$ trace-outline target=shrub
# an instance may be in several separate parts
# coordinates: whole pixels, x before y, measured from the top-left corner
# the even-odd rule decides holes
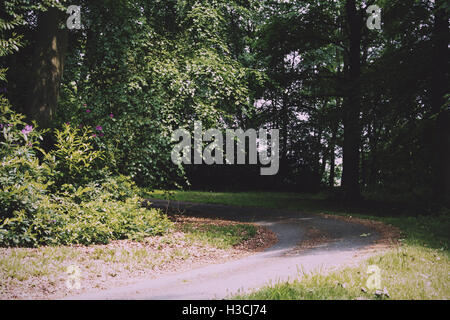
[[[42,139],[35,125],[28,125],[23,120],[24,116],[15,113],[10,109],[6,99],[2,98],[0,101],[0,128],[1,132],[0,141],[0,158],[1,162],[0,167],[0,218],[11,216],[14,211],[24,210],[28,212],[32,212],[36,211],[39,201],[46,192],[49,183],[45,177],[49,170],[47,166],[40,164],[35,154],[35,148],[38,144],[38,140]]]
[[[60,130],[56,130],[56,148],[47,153],[40,149],[38,140],[42,139],[35,125],[31,126],[22,121],[24,117],[11,111],[5,100],[1,100],[0,126],[3,134],[0,140],[0,155],[1,159],[0,174],[0,246],[24,246],[33,247],[44,245],[107,243],[111,240],[122,239],[138,239],[167,232],[171,226],[170,220],[155,209],[150,210],[142,208],[134,184],[130,178],[123,176],[110,177],[107,169],[100,170],[102,154],[91,145],[89,130],[82,131],[71,127],[67,124]],[[44,161],[40,162],[36,154],[37,149],[44,153]]]
[[[87,183],[105,175],[108,169],[102,166],[100,160],[104,159],[102,152],[95,150],[91,142],[93,138],[93,133],[86,129],[81,130],[73,127],[69,124],[65,124],[61,130],[56,129],[55,132],[56,141],[55,148],[45,155],[46,161],[54,170],[54,174],[53,178],[57,187],[67,184],[71,184],[77,186],[85,185]]]
[[[173,181],[182,183],[182,179],[183,173],[181,167],[166,165],[171,163],[170,154],[172,147],[170,139],[170,134],[160,128],[161,120],[157,119],[152,119],[154,116],[149,114],[144,118],[140,115],[134,114],[126,115],[122,114],[113,119],[108,119],[101,125],[106,134],[102,137],[96,137],[95,142],[99,148],[109,155],[109,165],[116,168],[119,173],[132,177],[135,182],[140,186],[165,187],[173,187]],[[143,113],[148,111],[142,110]]]
[[[105,244],[112,240],[129,239],[140,240],[146,237],[165,233],[170,229],[172,224],[168,218],[155,209],[150,210],[142,208],[137,197],[130,198],[125,201],[112,201],[104,197],[88,202],[77,203],[66,197],[58,197],[46,197],[41,201],[38,209],[33,213],[28,213],[23,210],[13,212],[15,217],[6,219],[0,225],[0,244],[11,246],[26,246],[35,247],[41,245],[55,245],[78,244],[88,245],[96,243]]]
[[[90,195],[96,197],[107,194],[111,200],[123,201],[128,198],[130,198],[138,194],[138,190],[134,181],[130,177],[122,175],[118,175],[116,176],[108,177],[98,181],[92,183],[88,185],[94,192]]]

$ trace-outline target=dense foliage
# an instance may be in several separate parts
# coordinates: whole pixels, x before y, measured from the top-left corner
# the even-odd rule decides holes
[[[0,5],[0,82],[2,105],[11,104],[15,112],[2,120],[4,136],[2,154],[2,217],[11,217],[18,212],[38,214],[66,216],[77,210],[90,212],[92,221],[103,221],[96,200],[108,211],[118,203],[140,213],[131,194],[118,200],[111,195],[117,191],[109,185],[119,176],[129,177],[140,186],[151,188],[188,186],[212,189],[286,189],[296,191],[316,191],[341,185],[343,199],[359,200],[360,196],[432,204],[448,204],[450,188],[449,73],[448,47],[449,37],[448,19],[450,7],[446,1],[411,0],[401,1],[329,1],[319,0],[297,1],[214,0],[100,1],[74,0],[69,3],[81,6],[82,29],[68,30],[65,25],[67,1],[41,1],[9,0]],[[260,177],[259,166],[176,166],[170,161],[171,133],[178,128],[192,129],[195,120],[201,120],[205,128],[280,128],[280,170],[277,176]],[[382,9],[382,30],[368,30],[366,7],[374,2]],[[35,222],[17,223],[16,228],[28,229]],[[66,211],[55,205],[59,201],[70,201]],[[40,142],[36,124],[46,129]],[[118,238],[125,233],[104,229]],[[116,186],[127,194],[122,180]],[[90,242],[71,236],[70,241]],[[18,113],[26,115],[26,124]],[[105,239],[102,234],[91,238]]]
[[[93,137],[86,131],[81,132],[67,125],[61,130],[55,130],[56,142],[55,147],[48,154],[40,148],[41,135],[35,124],[31,125],[25,123],[22,116],[10,110],[6,100],[2,98],[1,107],[0,126],[2,130],[0,150],[0,200],[1,204],[0,219],[0,245],[17,246],[32,246],[45,245],[106,243],[115,239],[138,239],[167,232],[171,226],[169,219],[154,209],[150,210],[143,208],[132,179],[122,176],[111,176],[106,168],[100,169],[100,163],[96,165],[96,160],[102,159],[102,151],[93,150],[92,141]]]

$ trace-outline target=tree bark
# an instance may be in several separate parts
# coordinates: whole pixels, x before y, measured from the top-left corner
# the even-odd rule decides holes
[[[344,115],[344,133],[343,156],[343,182],[344,196],[346,200],[352,201],[360,199],[359,174],[359,148],[361,136],[360,123],[360,92],[359,81],[361,70],[360,52],[362,20],[357,11],[355,0],[347,0],[345,7],[347,17],[349,41],[348,78],[348,82],[347,95],[345,100]]]
[[[329,183],[329,187],[332,188],[334,187],[335,175],[335,152],[336,140],[337,130],[337,126],[333,126],[332,130],[332,134],[330,144],[330,148],[329,152],[330,156],[330,166]]]
[[[287,164],[288,142],[288,124],[289,120],[288,117],[288,113],[287,96],[283,94],[283,98],[281,102],[281,110],[282,114],[281,116],[282,120],[281,133],[281,144],[280,167],[280,177],[278,180],[281,184],[283,186],[287,177],[289,169]]]
[[[431,87],[430,89],[432,114],[436,117],[434,126],[433,143],[432,168],[433,170],[433,200],[440,203],[444,202],[450,206],[450,112],[448,106],[445,108],[445,95],[450,93],[450,88],[448,72],[449,68],[449,51],[448,47],[449,41],[449,23],[445,10],[442,6],[444,1],[438,0],[434,3],[436,8],[435,15],[435,20],[433,32],[433,50]]]
[[[63,20],[64,14],[56,8],[50,8],[46,11],[38,14],[38,24],[35,36],[36,44],[33,58],[31,84],[31,92],[26,112],[27,116],[32,120],[36,120],[41,127],[48,128],[55,116],[64,66],[64,61],[67,45],[67,29],[60,30],[59,25]]]

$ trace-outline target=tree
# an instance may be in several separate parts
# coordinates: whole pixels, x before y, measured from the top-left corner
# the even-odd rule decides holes
[[[450,93],[450,85],[448,71],[450,67],[449,60],[450,59],[448,45],[450,41],[449,22],[448,14],[450,10],[450,7],[444,5],[445,1],[436,1],[434,11],[434,23],[432,33],[433,48],[432,55],[432,77],[430,91],[431,110],[434,118],[433,143],[432,141],[433,149],[432,159],[433,167],[433,196],[436,201],[450,203],[450,109],[450,104],[446,100],[445,95]]]
[[[360,198],[359,179],[359,148],[361,136],[360,119],[361,105],[360,89],[361,59],[360,55],[361,49],[361,29],[363,25],[363,20],[360,13],[357,9],[355,0],[346,0],[345,9],[348,26],[348,35],[349,47],[348,62],[346,67],[348,79],[348,83],[347,92],[344,105],[344,135],[343,158],[343,172],[342,183],[346,200],[356,200]]]
[[[36,45],[35,46],[32,65],[31,92],[26,113],[30,119],[36,120],[41,126],[45,128],[50,126],[55,117],[58,103],[61,82],[63,74],[65,57],[67,45],[67,28],[60,29],[60,24],[63,19],[63,13],[60,8],[55,7],[51,7],[44,11],[38,13],[37,24],[37,28],[35,34]]]

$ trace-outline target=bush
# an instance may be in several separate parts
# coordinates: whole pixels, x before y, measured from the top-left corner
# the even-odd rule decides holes
[[[149,114],[144,118],[134,113],[129,115],[121,115],[116,118],[104,120],[105,122],[95,121],[95,123],[100,122],[105,133],[103,137],[98,136],[94,139],[97,146],[109,156],[109,165],[122,174],[132,177],[135,182],[140,186],[165,187],[174,187],[174,181],[183,184],[183,174],[181,167],[166,164],[171,164],[170,154],[172,147],[169,133],[160,128],[161,120],[151,118],[154,116]]]
[[[55,186],[59,187],[65,184],[71,184],[75,186],[79,186],[84,185],[92,180],[100,178],[104,176],[109,168],[102,166],[100,160],[104,159],[102,152],[95,150],[90,141],[94,138],[93,133],[87,129],[78,129],[73,127],[69,124],[64,124],[62,130],[55,129],[56,144],[55,148],[45,155],[46,161],[54,171],[53,179],[55,182]]]
[[[23,210],[15,211],[14,217],[5,219],[0,226],[0,244],[11,246],[26,246],[35,247],[41,245],[55,245],[78,244],[88,245],[96,243],[105,244],[112,240],[127,239],[141,240],[146,237],[165,233],[170,229],[172,224],[168,218],[155,209],[150,210],[142,208],[138,198],[134,197],[122,202],[110,200],[106,197],[87,202],[77,203],[66,197],[46,197],[41,202],[36,212],[30,213]]]
[[[66,120],[78,128],[88,128],[95,133],[89,139],[96,148],[101,151],[104,156],[102,164],[108,166],[110,171],[132,177],[139,186],[167,188],[185,184],[183,167],[170,165],[171,161],[170,156],[172,147],[170,126],[164,124],[167,118],[158,111],[162,106],[157,100],[153,100],[150,94],[146,99],[149,103],[144,105],[132,103],[133,107],[131,111],[130,105],[116,102],[111,103],[94,99],[87,105],[74,104],[64,107],[73,111],[64,110]]]
[[[38,145],[38,140],[42,139],[35,126],[26,124],[23,120],[24,116],[12,112],[5,98],[0,100],[0,129],[2,134],[0,138],[0,158],[1,162],[0,167],[0,218],[10,217],[14,211],[18,211],[23,210],[27,212],[36,212],[40,200],[46,192],[47,187],[50,183],[45,177],[49,172],[49,168],[45,165],[40,164],[35,154],[35,146]]]
[[[170,229],[171,223],[167,217],[155,209],[150,210],[142,208],[133,181],[125,176],[110,177],[107,169],[100,170],[101,153],[91,146],[89,132],[75,129],[66,124],[62,130],[55,130],[57,140],[56,149],[46,153],[39,148],[38,140],[42,139],[35,125],[31,126],[23,122],[23,116],[12,112],[6,102],[2,99],[0,122],[3,135],[0,141],[0,155],[1,159],[0,174],[0,246],[26,246],[80,244],[107,243],[111,240],[124,239],[141,239],[147,236],[162,234]],[[44,161],[40,162],[36,154],[37,149],[44,153]]]
[[[92,183],[87,186],[92,189],[91,197],[95,198],[103,194],[103,195],[107,194],[111,200],[123,201],[134,196],[138,194],[138,189],[135,184],[135,183],[130,177],[122,175],[117,175],[119,176],[108,177],[98,181]]]

